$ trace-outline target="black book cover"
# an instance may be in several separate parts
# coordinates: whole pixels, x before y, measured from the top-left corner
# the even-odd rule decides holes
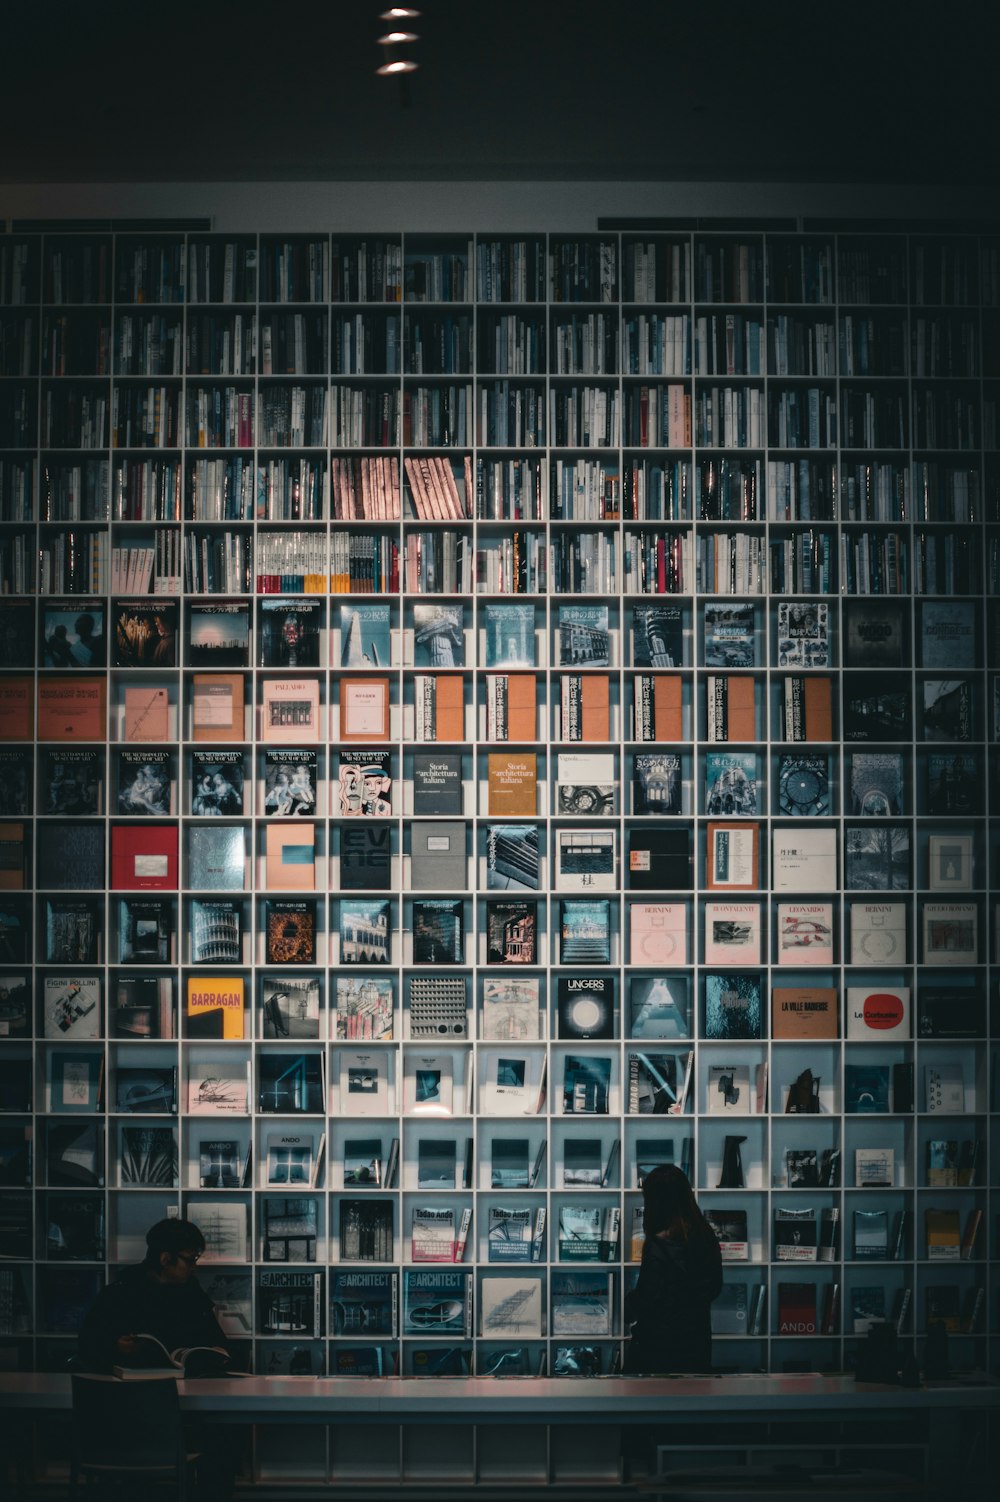
[[[33,601],[21,600],[5,600],[0,605],[0,660],[6,668],[34,667],[35,659],[35,607]]]
[[[296,964],[313,965],[316,961],[316,903],[309,899],[274,898],[265,900],[265,913],[266,963],[279,965]]]
[[[84,600],[43,603],[41,618],[41,665],[64,670],[104,667],[106,661],[105,608],[103,604]]]
[[[178,605],[175,600],[164,599],[155,601],[122,601],[117,604],[113,626],[113,665],[119,667],[170,668],[177,666]]]
[[[298,668],[319,666],[319,642],[322,607],[319,600],[276,601],[266,600],[261,603],[259,622],[259,665],[265,667],[279,667]]]
[[[188,620],[188,638],[186,652],[187,666],[222,668],[249,666],[249,609],[246,603],[199,603],[191,604]]]
[[[909,676],[904,674],[844,672],[843,677],[843,737],[845,741],[865,742],[880,741],[910,741],[912,737],[912,703]]]
[[[164,817],[171,813],[171,783],[176,774],[173,753],[165,749],[153,749],[141,751],[127,749],[119,751],[117,759],[117,812],[124,815]]]
[[[53,749],[41,752],[39,778],[39,813],[69,817],[100,814],[104,763],[103,752],[95,748]],[[3,771],[3,765],[0,761],[0,778]]]
[[[615,978],[611,976],[559,976],[557,986],[558,1032],[559,1039],[609,1039],[614,1037],[615,991]]]
[[[414,815],[424,816],[462,815],[463,809],[462,753],[458,751],[418,751],[413,754],[412,790]]]
[[[844,600],[843,643],[844,666],[850,668],[898,668],[909,664],[909,651],[906,609],[902,600],[883,600],[866,596]]]
[[[87,890],[103,888],[105,872],[105,832],[103,824],[79,822],[66,824],[40,821],[37,831],[37,850],[36,883],[39,889],[62,890]]]
[[[389,890],[391,882],[391,834],[389,824],[362,821],[358,823],[343,824],[340,828],[340,889],[345,890]]]
[[[215,750],[192,753],[190,788],[191,814],[198,817],[229,817],[244,814],[244,785],[245,777],[244,754],[241,750]]]
[[[628,885],[633,890],[690,890],[692,883],[691,860],[691,830],[687,827],[664,829],[642,826],[629,829]]]

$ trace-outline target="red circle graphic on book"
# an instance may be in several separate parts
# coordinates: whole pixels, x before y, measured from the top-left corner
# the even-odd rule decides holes
[[[903,1006],[901,998],[893,993],[872,993],[865,997],[863,1008],[864,1020],[867,1027],[876,1030],[890,1030],[899,1026],[903,1020]]]

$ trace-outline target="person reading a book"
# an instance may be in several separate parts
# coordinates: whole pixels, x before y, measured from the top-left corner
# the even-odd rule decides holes
[[[633,1375],[665,1375],[711,1371],[711,1338],[710,1305],[722,1289],[721,1250],[714,1232],[700,1211],[685,1173],[670,1163],[655,1167],[643,1180],[643,1223],[645,1238],[639,1276],[635,1288],[625,1296],[624,1321],[633,1328],[625,1357],[625,1371]]]
[[[118,1367],[144,1368],[169,1365],[169,1353],[219,1351],[216,1370],[202,1369],[201,1375],[223,1375],[230,1354],[228,1342],[217,1320],[213,1304],[196,1279],[195,1268],[205,1248],[204,1236],[195,1223],[179,1219],[165,1219],[154,1224],[146,1234],[146,1256],[141,1263],[122,1269],[116,1279],[102,1290],[82,1322],[78,1343],[78,1366],[85,1371],[107,1373]],[[198,1451],[198,1502],[227,1502],[233,1492],[239,1452],[239,1432],[232,1426],[212,1424],[184,1424],[190,1448]],[[165,1349],[159,1362],[151,1361],[148,1352],[155,1352],[155,1340]],[[192,1376],[186,1362],[177,1375]]]

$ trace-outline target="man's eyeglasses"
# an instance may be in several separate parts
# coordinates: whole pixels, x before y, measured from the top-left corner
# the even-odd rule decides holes
[[[187,1266],[194,1266],[199,1262],[201,1254],[197,1253],[181,1252],[177,1254],[177,1260],[184,1262]]]

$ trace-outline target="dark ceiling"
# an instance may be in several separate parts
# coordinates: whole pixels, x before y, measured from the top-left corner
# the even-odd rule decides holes
[[[406,179],[610,179],[997,184],[1000,136],[993,75],[1000,36],[1000,0],[864,0],[760,0],[755,4],[723,0],[421,0],[417,71],[405,92],[398,80],[376,78],[379,0],[46,0],[7,0],[3,25],[6,57],[0,107],[0,182]]]

